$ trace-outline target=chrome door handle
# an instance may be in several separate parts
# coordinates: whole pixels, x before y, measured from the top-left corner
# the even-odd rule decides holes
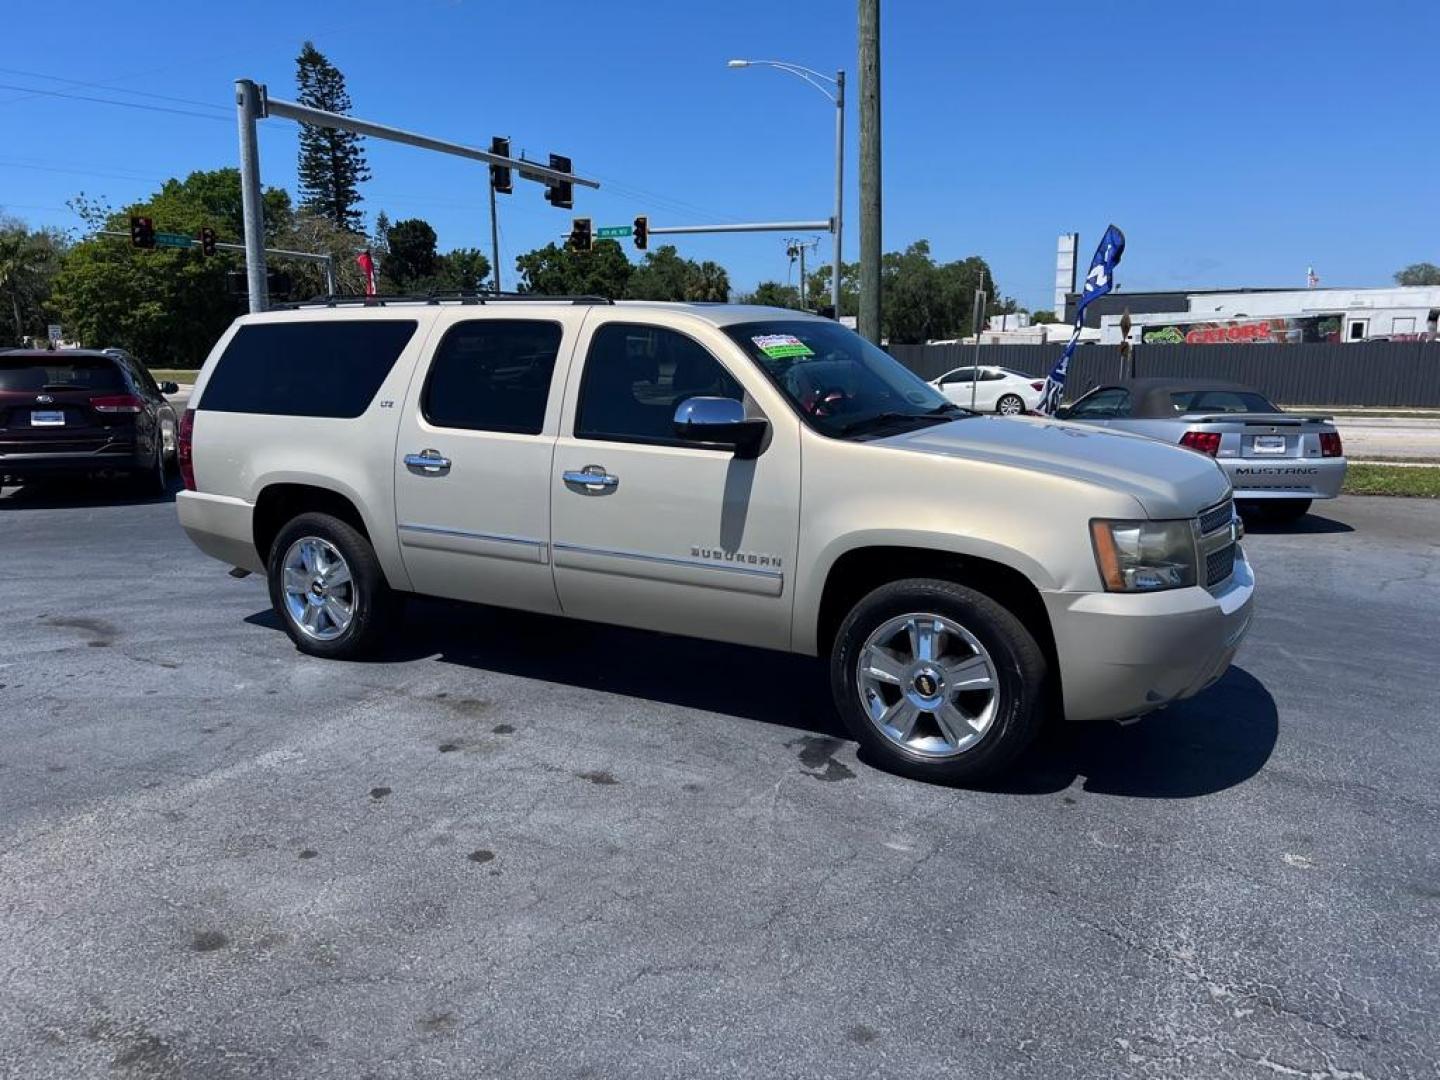
[[[434,475],[440,474],[449,470],[452,464],[450,459],[441,455],[438,451],[427,449],[417,453],[406,454],[403,460],[406,467],[412,470]]]
[[[571,470],[563,472],[563,479],[565,483],[581,486],[589,490],[597,490],[612,489],[618,486],[620,480],[617,476],[608,473],[603,467],[596,465],[589,465],[580,470]]]

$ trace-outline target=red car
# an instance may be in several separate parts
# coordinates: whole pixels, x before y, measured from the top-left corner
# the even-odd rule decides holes
[[[23,483],[43,477],[123,474],[135,477],[146,491],[160,495],[167,491],[175,460],[177,417],[164,395],[179,390],[175,383],[157,384],[140,361],[120,351],[66,350],[0,350],[0,483]]]

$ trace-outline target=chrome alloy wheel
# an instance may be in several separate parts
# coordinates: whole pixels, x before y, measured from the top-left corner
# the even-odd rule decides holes
[[[1016,395],[1007,394],[999,400],[997,411],[1002,415],[1020,415],[1024,410],[1024,401]]]
[[[282,565],[282,591],[289,616],[302,634],[317,641],[331,641],[341,636],[350,625],[354,615],[357,598],[349,567],[335,546],[322,538],[310,536],[298,539],[287,549]]]
[[[954,621],[939,615],[915,613],[898,616],[883,623],[867,639],[857,655],[856,681],[861,707],[879,732],[896,745],[912,753],[931,758],[953,757],[970,749],[986,736],[1000,708],[999,674],[989,653],[974,635]]]

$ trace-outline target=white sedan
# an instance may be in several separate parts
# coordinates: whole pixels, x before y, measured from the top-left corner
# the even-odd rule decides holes
[[[1045,380],[999,367],[981,366],[957,368],[930,382],[949,400],[966,408],[972,407],[981,412],[997,412],[1004,415],[1017,415],[1035,409],[1041,401]]]

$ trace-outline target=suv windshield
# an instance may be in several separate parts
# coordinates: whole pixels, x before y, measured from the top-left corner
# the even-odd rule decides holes
[[[114,361],[101,357],[66,357],[58,352],[53,359],[30,356],[18,357],[0,357],[0,391],[21,392],[37,392],[45,390],[91,390],[124,391],[126,387],[121,374]]]
[[[970,415],[883,351],[838,323],[816,320],[777,320],[730,325],[722,328],[788,397],[807,424],[824,435],[843,438],[882,435]]]

